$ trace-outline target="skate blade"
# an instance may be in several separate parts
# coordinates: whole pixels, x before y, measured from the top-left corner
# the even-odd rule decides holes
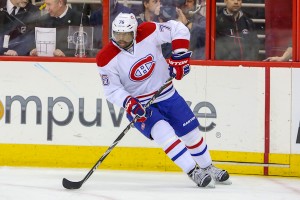
[[[215,181],[212,179],[211,182],[204,188],[215,188]]]
[[[218,182],[217,180],[216,184],[221,185],[231,185],[232,184],[231,180],[228,179],[228,180],[222,182]]]

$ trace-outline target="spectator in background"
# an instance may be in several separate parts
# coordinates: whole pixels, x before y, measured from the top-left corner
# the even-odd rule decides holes
[[[188,27],[191,34],[190,43],[190,49],[193,53],[191,59],[205,59],[205,36],[206,20],[204,16],[199,13],[200,7],[196,2],[196,0],[144,0],[142,1],[143,7],[143,12],[136,17],[139,23],[144,21],[165,22],[169,20],[176,20],[181,22]],[[164,58],[169,58],[172,54],[172,48],[170,43],[166,43],[162,45],[162,50]]]
[[[144,22],[159,22],[164,21],[164,20],[160,19],[159,15],[162,13],[160,13],[161,1],[159,0],[142,0],[142,9],[141,7],[142,12],[138,14],[136,18],[137,20],[139,25]],[[169,58],[172,54],[172,46],[170,43],[166,43],[161,45],[162,51],[164,58]],[[175,17],[170,17],[170,19],[173,19],[174,18],[175,20]],[[175,13],[176,12],[175,10],[175,6],[174,9]],[[165,21],[169,20],[169,19],[166,19]],[[165,14],[168,15],[169,15],[169,13]],[[165,1],[163,0],[162,0],[163,2]]]
[[[185,3],[180,5],[179,9],[177,9],[178,19],[180,21],[187,26],[190,31],[191,35],[190,42],[190,46],[189,50],[193,51],[192,59],[205,59],[205,50],[206,28],[206,18],[202,15],[200,13],[201,6],[197,4],[197,0],[186,0]]]
[[[259,7],[255,7],[256,6],[252,7],[245,7],[243,8],[243,12],[249,17],[252,19],[265,19],[265,8]],[[257,34],[260,34],[265,35],[265,23],[261,23],[257,22],[259,23],[254,23],[255,31],[256,29]],[[264,4],[265,2],[265,0],[243,0],[243,4],[247,3],[250,4]],[[260,42],[260,48],[264,49],[265,48],[264,45],[265,45],[264,42],[266,41],[262,40]],[[263,56],[262,54],[261,56]]]
[[[77,11],[79,12],[83,12],[85,15],[90,16],[93,11],[95,11],[101,7],[102,7],[102,4],[101,3],[72,3],[68,5],[72,8],[72,9]],[[83,2],[84,2],[84,0],[80,1]],[[100,2],[100,0],[98,1]]]
[[[201,12],[199,13],[205,17],[206,17],[206,0],[199,0],[200,8],[199,12]]]
[[[138,15],[136,17],[139,24],[143,22],[158,22],[158,17],[160,10],[160,5],[161,7],[160,0],[142,0],[142,12]]]
[[[222,11],[217,17],[216,22],[216,46],[215,53],[216,59],[221,60],[258,60],[259,46],[259,42],[253,21],[243,13],[241,9],[242,5],[242,0],[224,0],[226,7]]]
[[[103,10],[102,5],[100,8],[95,11],[92,12],[90,18],[90,25],[94,27],[94,46],[97,50],[97,51],[102,48],[102,34],[103,14]],[[112,22],[116,17],[119,13],[131,13],[131,9],[118,2],[117,0],[110,0],[110,21]]]
[[[290,48],[289,46],[281,56],[277,56],[269,57],[263,61],[289,61],[292,57],[292,48],[290,45]]]
[[[36,20],[40,17],[40,13],[39,9],[30,3],[26,0],[1,0],[0,3],[0,55],[15,56],[24,56],[29,55],[30,50],[33,48],[34,38],[34,28],[37,22]]]
[[[84,26],[89,25],[89,20],[87,16],[79,12],[72,10],[67,4],[67,0],[45,0],[46,8],[45,8],[48,14],[42,16],[38,26],[41,27],[56,28],[56,49],[53,54],[56,57],[74,56],[76,51],[75,49],[68,49],[68,32],[69,26],[78,26],[82,23]],[[37,50],[33,49],[30,53],[31,56],[37,56]]]

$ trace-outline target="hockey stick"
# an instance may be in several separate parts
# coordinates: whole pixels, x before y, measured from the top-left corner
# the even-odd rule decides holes
[[[62,183],[64,188],[69,189],[78,189],[82,186],[84,182],[86,182],[89,178],[104,160],[113,149],[125,135],[129,130],[133,124],[137,121],[138,117],[137,115],[126,127],[121,133],[115,140],[111,145],[101,157],[95,164],[92,168],[81,181],[75,182],[77,181],[71,181],[65,178],[64,177]],[[156,92],[153,96],[144,107],[146,108],[150,106],[154,101],[169,84],[172,81],[173,77],[170,77]]]

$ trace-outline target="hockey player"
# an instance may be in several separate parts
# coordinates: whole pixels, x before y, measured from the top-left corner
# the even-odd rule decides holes
[[[214,183],[230,183],[229,179],[229,175],[227,171],[219,169],[212,165],[212,161],[205,141],[198,128],[199,122],[185,101],[179,94],[171,83],[154,102],[151,106],[146,109],[143,106],[164,83],[171,76],[180,81],[190,70],[189,62],[191,54],[188,50],[190,35],[189,31],[182,23],[171,20],[164,23],[145,22],[138,27],[136,17],[132,14],[120,13],[115,19],[112,24],[112,41],[101,50],[97,55],[96,59],[99,72],[102,78],[103,86],[105,95],[108,101],[126,109],[128,120],[132,120],[137,114],[138,120],[134,125],[141,133],[161,146],[170,159],[176,163],[199,187],[214,187]],[[172,43],[173,53],[168,64],[164,58],[161,51],[160,45],[167,42]]]

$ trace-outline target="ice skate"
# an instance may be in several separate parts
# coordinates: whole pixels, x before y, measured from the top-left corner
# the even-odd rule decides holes
[[[233,183],[229,180],[229,175],[227,171],[225,170],[220,169],[215,167],[216,166],[211,165],[204,169],[206,172],[206,173],[210,174],[213,179],[214,180],[216,184],[220,184],[229,185]]]
[[[188,173],[188,176],[196,183],[198,187],[202,187],[213,188],[215,187],[214,180],[210,177],[212,176],[205,171],[206,170],[201,169],[197,166],[195,166],[195,168]]]

